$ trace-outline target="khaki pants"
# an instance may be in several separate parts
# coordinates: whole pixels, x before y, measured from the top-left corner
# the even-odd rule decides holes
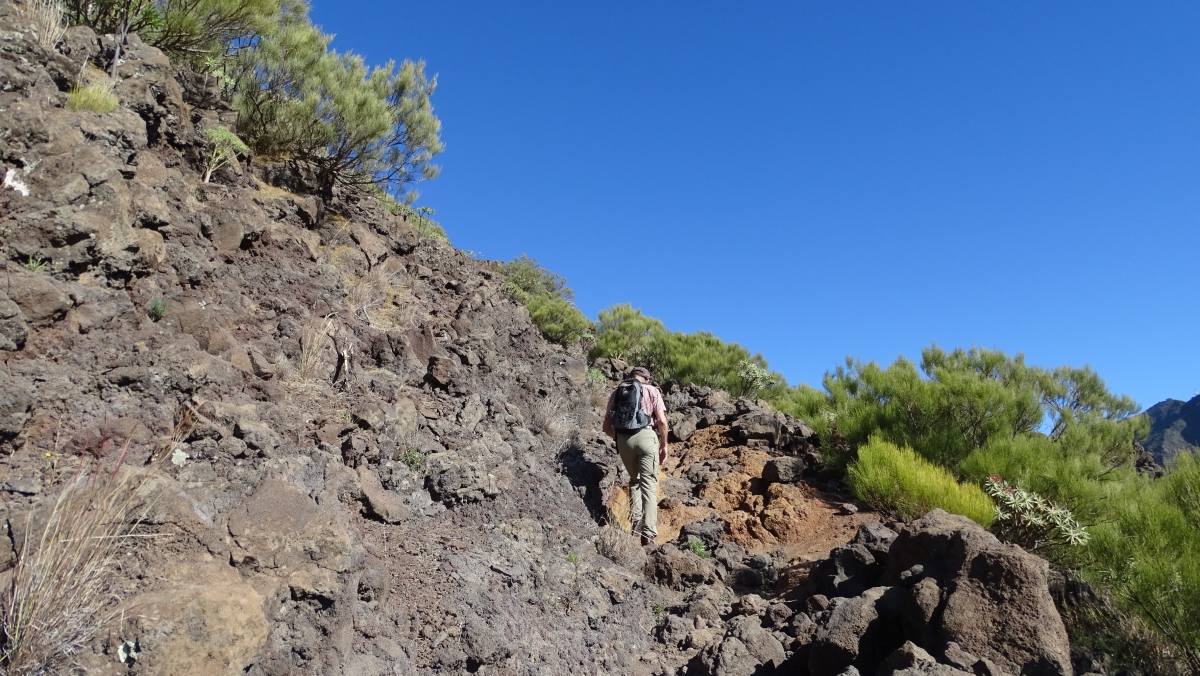
[[[650,428],[644,428],[632,434],[617,433],[617,447],[622,461],[630,476],[630,519],[633,534],[653,541],[657,535],[657,486],[659,463],[659,441],[656,432]]]

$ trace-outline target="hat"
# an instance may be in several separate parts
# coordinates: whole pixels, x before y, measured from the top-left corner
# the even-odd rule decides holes
[[[648,369],[641,367],[635,367],[630,371],[630,376],[640,376],[645,377],[647,381],[651,380],[651,375]]]

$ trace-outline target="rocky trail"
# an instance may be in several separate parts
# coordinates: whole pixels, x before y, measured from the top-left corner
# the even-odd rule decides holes
[[[612,442],[600,433],[604,390],[587,383],[585,355],[549,344],[507,291],[498,266],[421,235],[371,197],[339,193],[326,200],[273,187],[272,167],[232,165],[201,182],[202,129],[233,121],[210,83],[180,74],[161,53],[131,35],[117,70],[119,107],[108,115],[66,108],[67,91],[82,67],[110,68],[114,39],[76,26],[54,50],[42,48],[17,5],[0,0],[0,246],[5,264],[0,293],[0,573],[7,589],[26,539],[82,464],[132,468],[148,476],[138,495],[148,511],[117,561],[116,617],[61,665],[76,674],[119,675],[646,674],[1066,675],[1074,673],[1065,632],[1050,596],[1046,563],[991,536],[967,520],[935,512],[912,524],[885,523],[853,502],[823,468],[816,438],[805,424],[759,403],[700,388],[665,384],[674,444],[660,483],[660,539],[648,552],[615,525],[625,475]],[[610,359],[597,365],[614,382],[628,365]]]

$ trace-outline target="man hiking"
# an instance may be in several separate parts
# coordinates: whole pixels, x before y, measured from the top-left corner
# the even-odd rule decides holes
[[[640,536],[641,545],[652,544],[657,536],[657,483],[659,466],[668,456],[668,426],[663,398],[658,389],[650,384],[650,371],[638,366],[632,370],[629,377],[620,384],[610,396],[603,425],[604,433],[615,439],[621,459],[630,476],[630,519],[634,534]]]

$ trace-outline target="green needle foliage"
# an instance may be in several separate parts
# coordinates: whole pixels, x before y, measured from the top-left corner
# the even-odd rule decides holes
[[[240,56],[232,105],[240,113],[238,130],[256,154],[289,162],[313,181],[317,189],[327,194],[337,185],[365,188],[380,186],[403,199],[408,185],[437,177],[440,168],[430,160],[444,148],[439,139],[440,125],[429,100],[436,87],[436,78],[426,78],[423,62],[404,61],[398,69],[394,62],[369,70],[361,57],[350,53],[340,54],[328,48],[332,39],[300,15],[280,14],[278,25]]]
[[[306,9],[304,5],[293,0],[65,0],[64,5],[68,23],[87,25],[100,34],[129,32],[138,34],[148,43],[163,50],[177,63],[200,67],[208,60],[219,59],[238,47],[244,47],[264,32],[268,32],[281,14],[302,14]]]

